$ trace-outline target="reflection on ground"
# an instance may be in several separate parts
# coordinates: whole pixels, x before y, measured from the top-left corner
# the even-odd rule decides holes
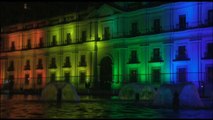
[[[34,96],[30,95],[26,96],[22,95],[15,95],[10,98],[5,95],[1,95],[0,112],[0,118],[6,118],[10,119],[17,118],[213,118],[213,109],[199,110],[186,109],[175,112],[171,109],[157,109],[141,106],[139,105],[121,101],[113,99],[109,100],[87,96],[81,97],[82,102],[66,102],[59,104],[52,102],[43,102],[39,101],[40,97],[38,96]]]

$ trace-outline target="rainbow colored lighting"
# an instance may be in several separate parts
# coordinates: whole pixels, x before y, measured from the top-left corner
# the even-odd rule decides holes
[[[137,9],[133,11],[125,12],[107,4],[104,5],[85,16],[85,20],[79,21],[74,20],[66,23],[51,25],[51,19],[46,20],[50,25],[39,28],[5,33],[1,33],[4,43],[4,50],[0,55],[0,62],[1,66],[0,73],[0,85],[4,83],[12,74],[15,84],[14,89],[33,89],[44,88],[53,78],[54,75],[56,81],[63,81],[67,79],[79,90],[85,90],[85,83],[91,82],[91,87],[95,87],[95,82],[101,82],[104,75],[99,72],[105,66],[100,64],[104,58],[109,58],[112,64],[107,64],[112,67],[110,80],[106,80],[110,83],[112,89],[117,90],[127,83],[134,82],[138,82],[144,84],[152,84],[156,86],[167,83],[179,83],[181,79],[185,79],[185,82],[193,82],[199,88],[202,82],[206,83],[211,82],[209,75],[212,73],[213,59],[206,56],[208,53],[207,47],[213,43],[213,33],[212,24],[209,24],[211,19],[213,4],[212,2],[179,2],[175,3],[169,3],[154,7]],[[133,23],[137,23],[138,34],[132,34]],[[7,71],[10,61],[14,61],[14,71]],[[43,69],[37,69],[38,59],[42,60]],[[26,60],[30,60],[30,70],[25,70]],[[64,66],[66,57],[69,57],[70,67]],[[38,80],[38,74],[42,74],[42,84],[37,84]],[[29,74],[29,84],[25,85],[26,74]],[[154,24],[159,24],[159,31],[154,31]],[[54,57],[56,67],[51,68],[51,64]],[[11,51],[12,41],[15,45],[15,50]],[[185,58],[183,60],[179,54],[184,54]],[[29,41],[32,48],[27,48]],[[56,17],[59,21],[64,17]],[[44,44],[39,47],[40,41]],[[160,55],[158,58],[154,54]],[[35,21],[33,25],[38,24]],[[81,65],[85,60],[85,64]],[[70,35],[69,39],[66,37]],[[99,87],[104,88],[98,84]]]

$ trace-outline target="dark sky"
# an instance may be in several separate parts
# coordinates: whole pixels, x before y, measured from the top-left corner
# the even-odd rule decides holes
[[[43,19],[50,17],[54,17],[54,16],[66,14],[72,11],[80,10],[84,10],[85,9],[89,6],[93,6],[95,4],[99,4],[101,3],[89,2],[47,2],[24,2],[17,2],[13,1],[15,2],[0,2],[0,22],[1,26],[9,25],[26,21],[33,20]],[[24,8],[24,4],[27,3],[28,8],[26,11]]]

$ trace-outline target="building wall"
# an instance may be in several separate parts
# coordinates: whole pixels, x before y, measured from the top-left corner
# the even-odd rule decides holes
[[[207,43],[213,43],[212,26],[205,26],[207,23],[208,11],[213,8],[213,2],[178,2],[176,3],[165,4],[157,7],[141,9],[135,11],[125,12],[105,17],[99,18],[86,19],[81,21],[55,25],[9,33],[4,34],[4,49],[10,50],[12,42],[14,42],[16,50],[14,51],[2,52],[0,57],[7,56],[6,60],[1,58],[1,67],[0,72],[1,78],[1,82],[7,80],[9,75],[14,75],[15,81],[15,88],[20,89],[43,88],[51,79],[51,74],[56,73],[56,81],[64,80],[65,73],[70,74],[70,81],[78,90],[85,89],[85,85],[84,83],[89,81],[94,82],[95,70],[94,71],[95,59],[95,44],[97,44],[97,55],[98,81],[100,77],[100,64],[102,59],[107,56],[111,57],[112,63],[113,82],[111,87],[114,89],[118,89],[124,84],[131,81],[130,78],[131,70],[137,70],[137,81],[141,83],[150,83],[158,86],[164,83],[178,83],[177,78],[178,68],[186,68],[187,72],[187,81],[192,81],[198,88],[201,81],[205,81],[206,66],[213,66],[213,59],[204,59],[206,50]],[[185,46],[189,60],[177,61],[175,60],[179,46]],[[154,48],[160,48],[160,55],[163,61],[159,62],[150,62]],[[156,84],[152,82],[152,71],[155,69],[160,69],[160,83]],[[179,15],[183,15],[186,14],[186,24],[187,28],[183,30],[179,30]],[[160,19],[161,31],[158,33],[153,31],[153,23],[155,19]],[[137,50],[138,63],[129,63],[132,50]],[[133,22],[137,23],[139,35],[131,36],[131,27]],[[104,29],[109,26],[110,40],[103,40]],[[66,57],[70,57],[71,67],[65,68],[63,67]],[[79,66],[81,55],[85,55],[86,62],[86,66]],[[56,64],[57,68],[49,68],[53,56],[56,60]],[[10,61],[14,61],[14,71],[7,71]],[[37,84],[37,74],[42,74],[42,85]],[[38,63],[38,59],[42,59],[43,69],[36,69]],[[86,30],[86,42],[82,42],[81,32]],[[27,60],[30,60],[30,70],[23,70]],[[70,33],[71,37],[71,44],[66,45],[67,33]],[[84,72],[86,76],[85,81],[81,82],[79,77],[82,72]],[[40,38],[43,38],[44,48],[38,48]],[[29,85],[25,85],[25,75],[29,73]],[[28,39],[30,39],[32,49],[26,49]],[[56,46],[51,46],[53,37],[56,36]],[[100,40],[95,41],[96,35]]]

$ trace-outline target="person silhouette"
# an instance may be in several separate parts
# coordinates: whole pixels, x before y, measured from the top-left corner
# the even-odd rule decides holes
[[[57,103],[60,104],[62,99],[62,90],[63,89],[59,88],[57,90]]]
[[[85,82],[85,87],[87,90],[88,95],[90,91],[90,82]]]
[[[14,81],[13,80],[9,80],[9,95],[12,96],[13,95],[13,91]]]
[[[178,111],[179,109],[179,95],[177,91],[175,91],[173,95],[173,109],[174,111]]]

